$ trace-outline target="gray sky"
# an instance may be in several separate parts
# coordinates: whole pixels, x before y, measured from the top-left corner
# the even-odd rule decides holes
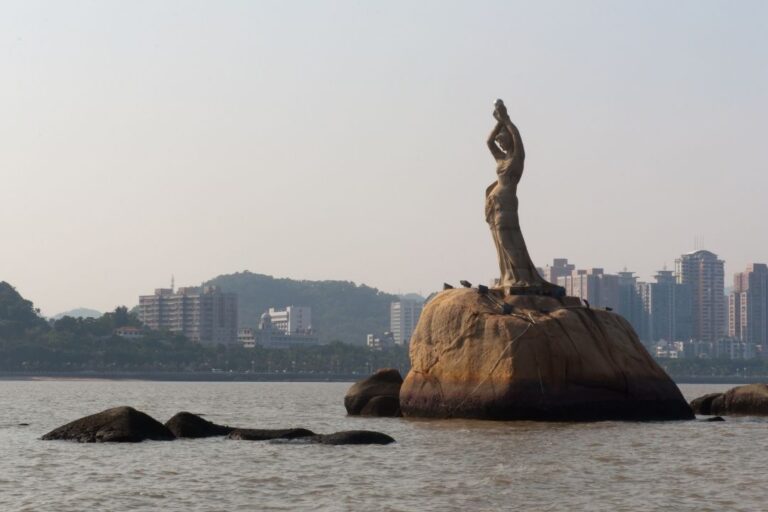
[[[430,291],[460,279],[485,282],[497,274],[496,257],[483,213],[484,188],[495,179],[494,164],[485,146],[495,98],[503,98],[527,145],[526,171],[519,190],[522,227],[534,261],[541,266],[562,255],[581,267],[636,270],[642,279],[694,247],[694,238],[726,260],[727,282],[750,261],[767,261],[768,2],[571,2],[415,2],[35,1],[3,2],[0,11],[0,274],[50,315],[79,305],[103,309],[136,304],[138,295],[167,284],[174,273],[177,285],[193,285],[219,274],[245,270],[293,278],[354,280],[392,292]]]

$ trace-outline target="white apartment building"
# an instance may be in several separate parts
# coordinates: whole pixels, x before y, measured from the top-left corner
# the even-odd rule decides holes
[[[404,345],[409,343],[412,334],[415,328],[423,308],[423,303],[414,301],[404,300],[392,302],[390,306],[390,331],[393,335],[394,341],[397,345]]]
[[[269,308],[268,313],[272,328],[285,334],[306,333],[310,333],[312,330],[311,308],[291,305],[283,309]]]

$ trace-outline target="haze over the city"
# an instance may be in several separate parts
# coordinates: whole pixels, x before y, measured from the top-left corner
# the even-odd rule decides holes
[[[522,229],[534,262],[543,267],[555,257],[567,257],[579,267],[635,270],[644,280],[698,243],[726,260],[726,283],[749,262],[768,261],[765,135],[768,131],[768,4],[761,2],[426,2],[30,2],[0,6],[0,194],[0,275],[49,315],[79,306],[108,310],[168,284],[194,285],[220,274],[246,270],[291,278],[352,280],[392,292],[429,292],[458,279],[486,282],[498,273],[494,247],[483,214],[485,188],[495,179],[495,165],[484,142],[493,125],[493,101],[502,97],[526,144],[526,171],[518,191]]]

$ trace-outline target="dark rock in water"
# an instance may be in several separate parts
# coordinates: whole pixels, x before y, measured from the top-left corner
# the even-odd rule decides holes
[[[399,398],[388,396],[375,396],[367,402],[360,412],[360,416],[385,417],[401,417],[402,415],[400,409]]]
[[[396,442],[393,438],[385,434],[379,432],[363,430],[354,430],[350,431],[343,431],[325,435],[319,435],[312,438],[312,441],[323,444],[334,445],[351,445],[374,444],[384,445]]]
[[[42,437],[43,440],[71,440],[81,442],[140,442],[146,440],[172,440],[176,438],[171,431],[162,424],[146,414],[131,407],[122,406],[110,409],[74,421],[53,430]]]
[[[404,380],[397,369],[380,369],[373,375],[354,384],[348,391],[344,400],[345,407],[349,415],[380,416],[394,417],[401,416],[399,402],[400,389]]]
[[[236,428],[231,431],[227,437],[229,439],[238,440],[261,441],[280,439],[290,439],[307,438],[317,436],[314,432],[303,428],[281,429],[244,429]]]
[[[677,386],[645,349],[627,320],[613,312],[584,308],[579,298],[536,295],[504,295],[493,289],[483,296],[475,289],[442,290],[426,304],[410,341],[411,368],[400,390],[400,407],[405,417],[444,417],[501,420],[584,421],[607,420],[694,420],[694,415]]]
[[[713,416],[715,417],[708,418],[702,421],[711,422],[724,422],[725,420],[723,417],[719,416]]]
[[[690,406],[695,414],[708,415],[712,414],[711,411],[711,405],[713,400],[723,395],[723,393],[712,393],[710,394],[704,395],[695,399],[690,402]]]
[[[724,393],[706,395],[692,401],[691,406],[700,414],[707,414],[724,416],[731,415],[741,415],[768,416],[768,384],[750,384],[735,387]]]
[[[179,412],[166,422],[165,425],[177,438],[202,438],[227,435],[235,429],[233,427],[218,425],[204,419],[197,415],[187,412]]]

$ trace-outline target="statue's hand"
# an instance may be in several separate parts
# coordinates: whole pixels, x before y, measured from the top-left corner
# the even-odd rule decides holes
[[[494,118],[501,122],[509,116],[507,112],[506,107],[501,99],[497,99],[495,103]]]

